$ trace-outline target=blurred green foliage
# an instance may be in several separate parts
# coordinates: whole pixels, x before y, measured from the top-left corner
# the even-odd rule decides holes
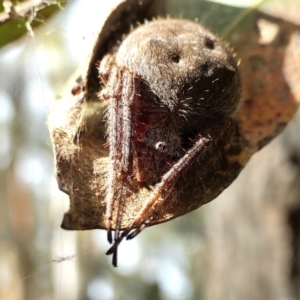
[[[29,33],[29,28],[35,28],[47,22],[49,18],[53,16],[61,10],[63,6],[66,2],[61,0],[51,1],[42,3],[38,6],[30,6],[32,1],[11,1],[13,7],[19,7],[22,5],[27,5],[31,8],[23,10],[27,12],[23,16],[13,15],[6,18],[3,4],[4,0],[0,0],[0,48],[7,45],[9,43],[26,34]],[[4,18],[5,20],[1,22]]]

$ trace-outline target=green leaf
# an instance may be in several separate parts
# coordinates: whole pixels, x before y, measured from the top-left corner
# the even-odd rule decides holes
[[[45,3],[41,0],[39,5],[35,1],[32,5],[32,1],[17,1],[20,4],[14,5],[16,1],[11,1],[12,5],[11,16],[4,12],[3,0],[0,0],[0,48],[12,42],[18,38],[26,34],[32,33],[31,30],[45,23],[48,19],[56,14],[61,11],[64,2],[62,0],[52,1]],[[16,12],[12,11],[15,10]]]

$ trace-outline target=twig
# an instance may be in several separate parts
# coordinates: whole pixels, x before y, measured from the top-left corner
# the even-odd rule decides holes
[[[4,0],[3,2],[4,12],[0,14],[0,24],[9,21],[13,19],[21,18],[23,19],[25,18],[29,24],[33,19],[38,11],[46,7],[54,4],[59,5],[59,2],[55,0],[29,0],[25,2],[19,4],[15,6],[12,4],[10,0]]]

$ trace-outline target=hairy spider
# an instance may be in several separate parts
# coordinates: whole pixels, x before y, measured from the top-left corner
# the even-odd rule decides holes
[[[99,71],[102,89],[98,96],[107,104],[105,119],[107,123],[107,139],[109,147],[110,164],[106,192],[108,241],[113,244],[106,254],[113,254],[113,265],[117,267],[117,248],[123,238],[132,239],[144,229],[154,219],[158,212],[181,200],[181,196],[187,188],[187,183],[191,177],[199,177],[197,184],[205,186],[204,191],[209,194],[212,188],[201,181],[201,176],[205,171],[218,170],[215,161],[220,159],[231,138],[230,129],[235,126],[234,115],[240,99],[240,84],[238,70],[231,51],[227,46],[201,25],[187,20],[166,19],[152,21],[140,26],[129,34],[114,52],[106,55],[99,64]],[[128,228],[122,229],[122,219],[126,206],[126,199],[133,189],[139,188],[139,186],[146,186],[152,189],[152,193],[138,212],[134,220]]]

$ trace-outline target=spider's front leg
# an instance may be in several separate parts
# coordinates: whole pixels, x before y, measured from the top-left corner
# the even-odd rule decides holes
[[[128,179],[132,175],[133,161],[132,147],[133,147],[132,141],[133,133],[136,121],[134,112],[137,108],[139,94],[136,89],[138,85],[135,74],[125,68],[121,68],[114,64],[114,56],[107,56],[102,61],[99,68],[99,72],[105,87],[101,92],[100,97],[107,101],[107,113],[106,111],[108,141],[109,149],[110,165],[107,183],[106,196],[107,209],[106,213],[107,219],[107,233],[108,241],[117,245],[120,238],[120,232],[122,224],[122,217],[124,210],[127,193]],[[117,266],[117,247],[114,247],[113,264]],[[113,226],[115,231],[114,239],[112,235]]]

